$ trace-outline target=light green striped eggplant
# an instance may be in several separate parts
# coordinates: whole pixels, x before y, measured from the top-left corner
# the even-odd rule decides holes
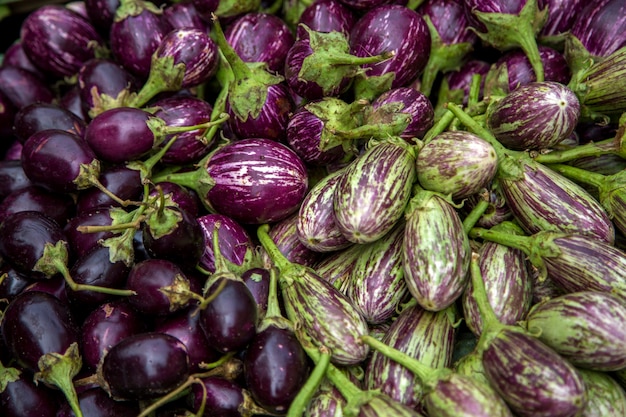
[[[394,315],[398,306],[408,296],[408,291],[404,277],[404,272],[402,258],[402,249],[404,233],[404,221],[401,220],[390,232],[376,241],[361,246],[361,252],[346,284],[345,293],[352,301],[355,306],[361,313],[369,324],[376,324],[384,322]]]
[[[357,260],[361,254],[361,245],[354,245],[344,249],[327,254],[314,266],[315,271],[324,279],[345,294],[347,287],[349,278]]]
[[[576,366],[601,371],[615,371],[626,367],[626,302],[610,293],[591,291],[583,291],[563,295],[533,306],[526,318],[525,324],[529,331],[537,334],[538,338]]]
[[[403,260],[407,285],[409,290],[418,303],[427,310],[438,311],[448,307],[458,299],[466,287],[470,256],[469,240],[464,231],[461,219],[455,208],[444,198],[438,194],[420,189],[411,200],[407,209],[405,231],[403,243]]]
[[[582,412],[576,417],[621,417],[626,416],[626,392],[615,379],[611,377],[608,373],[583,369],[578,370],[585,384],[587,395],[587,403]]]
[[[411,195],[411,190],[416,178],[415,157],[414,148],[401,138],[391,138],[378,142],[371,142],[367,150],[345,168],[335,189],[334,200],[335,221],[344,236],[349,240],[356,243],[366,243],[375,241],[389,232],[402,216]]]

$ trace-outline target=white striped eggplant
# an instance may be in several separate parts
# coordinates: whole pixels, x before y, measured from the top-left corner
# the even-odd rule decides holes
[[[498,155],[498,171],[496,179],[509,208],[524,230],[532,234],[543,230],[568,233],[577,233],[595,238],[610,243],[614,241],[615,233],[614,226],[604,208],[582,187],[558,173],[535,161],[526,153],[505,149],[489,131],[481,126],[455,104],[449,103],[448,108],[468,129],[491,143]]]
[[[409,203],[406,213],[405,235],[403,241],[403,260],[407,285],[410,292],[420,305],[427,310],[438,311],[448,307],[458,299],[466,287],[470,256],[469,240],[463,229],[462,222],[455,208],[442,195],[424,190],[419,190]]]
[[[623,30],[626,29],[626,4],[620,0],[600,0],[592,2],[584,2],[584,8],[580,10],[573,22],[571,29],[571,37],[577,39],[585,48],[591,56],[598,57],[605,57],[626,45],[626,37]]]
[[[206,208],[210,211],[226,215],[243,224],[257,224],[280,221],[297,211],[308,189],[308,173],[301,159],[288,147],[278,142],[268,139],[250,138],[229,143],[217,149],[202,160],[198,169],[187,172],[158,175],[153,178],[154,182],[170,181],[185,186],[197,192]]]
[[[279,249],[282,254],[291,262],[307,266],[312,266],[317,262],[320,257],[319,253],[312,250],[306,246],[301,242],[297,233],[297,224],[299,220],[299,214],[295,213],[280,221],[273,224],[269,232],[269,236]],[[261,251],[261,258],[266,265],[271,265],[271,260],[269,256],[265,251]]]
[[[626,392],[610,374],[602,372],[585,369],[580,369],[579,371],[582,377],[586,387],[588,399],[587,403],[579,417],[621,417],[626,415]]]
[[[450,194],[453,199],[462,199],[476,193],[489,184],[495,176],[497,168],[497,157],[493,146],[483,139],[469,132],[459,131],[447,131],[439,134],[426,143],[418,152],[417,161],[417,177],[420,184],[425,189],[445,194]]]
[[[269,226],[265,224],[258,229],[258,237],[263,247],[268,253],[272,261],[280,272],[279,281],[287,318],[318,346],[324,346],[331,351],[331,361],[336,364],[343,365],[352,365],[363,361],[367,356],[370,348],[359,338],[368,333],[368,324],[347,297],[316,273],[313,269],[288,261],[280,252],[268,234]]]
[[[576,366],[599,371],[615,371],[626,367],[626,329],[624,325],[626,321],[626,303],[621,299],[609,293],[590,291],[583,291],[563,295],[533,306],[526,318],[525,323],[526,328],[563,357]]]
[[[487,228],[494,226],[504,221],[511,219],[512,214],[500,190],[499,190],[497,182],[493,182],[487,186],[484,192],[475,194],[470,196],[464,200],[464,204],[460,211],[466,215],[483,200],[487,200],[488,206],[477,222],[476,225]]]
[[[530,260],[539,270],[542,276],[546,276],[565,292],[594,291],[611,293],[626,301],[626,253],[619,249],[605,242],[582,235],[558,233],[554,232],[540,232],[530,236],[516,236],[509,233],[486,229],[474,228],[470,233],[471,237],[484,239],[520,249],[528,255]]]
[[[486,118],[487,126],[497,139],[507,148],[517,150],[535,150],[552,148],[569,136],[577,125],[580,114],[580,103],[574,92],[564,85],[553,81],[544,81],[522,85],[488,107]]]
[[[380,341],[435,369],[449,367],[451,363],[456,331],[454,326],[455,314],[453,307],[439,312],[432,312],[425,310],[418,304],[414,303],[403,309]],[[411,371],[377,351],[373,351],[371,356],[365,368],[364,387],[368,389],[378,389],[395,400],[412,408],[418,407],[424,392],[423,384],[417,379]]]
[[[318,274],[336,288],[345,294],[346,287],[353,268],[361,253],[361,249],[357,244],[350,247],[330,253],[325,256],[316,264],[314,268]]]
[[[333,201],[336,224],[346,238],[350,241],[357,243],[373,242],[388,233],[400,219],[410,198],[412,187],[416,177],[414,148],[399,137],[393,137],[376,143],[371,141],[367,150],[345,168],[336,186]]]
[[[352,270],[345,287],[345,293],[370,325],[383,323],[394,315],[400,303],[404,301],[408,293],[403,271],[402,254],[404,231],[404,222],[399,222],[389,233],[374,242],[362,245],[360,253]]]
[[[477,354],[481,357],[485,373],[493,388],[506,402],[514,413],[521,417],[573,417],[582,410],[586,401],[585,387],[581,376],[572,364],[538,339],[518,326],[506,325],[499,321],[489,303],[478,263],[478,254],[472,256],[471,274],[474,293],[483,321],[483,331],[476,346]]]

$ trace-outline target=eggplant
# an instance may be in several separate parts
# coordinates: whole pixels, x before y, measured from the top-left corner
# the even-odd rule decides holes
[[[105,43],[89,20],[85,17],[61,5],[45,5],[28,14],[21,27],[20,36],[26,53],[30,59],[38,68],[54,77],[58,78],[74,76],[85,62],[96,57],[105,47]]]
[[[19,159],[15,160],[4,160],[0,161],[0,200],[4,200],[9,194],[27,187],[33,185],[26,175]]]
[[[187,2],[168,4],[163,10],[163,18],[169,23],[172,28],[183,28],[187,27],[199,29],[208,33],[210,30],[210,25],[208,21],[201,18],[192,1]]]
[[[205,244],[202,256],[200,259],[200,266],[204,269],[211,273],[215,273],[215,254],[213,251],[212,238],[214,230],[217,228],[219,236],[220,254],[228,261],[237,266],[245,267],[253,251],[253,244],[251,238],[245,228],[233,219],[224,215],[212,213],[202,215],[196,219],[200,224],[204,236]]]
[[[457,131],[447,131],[439,134],[430,140],[421,147],[418,153],[416,165],[418,181],[422,187],[428,190],[448,195],[453,199],[461,199],[471,196],[489,184],[495,176],[497,168],[497,157],[493,146],[478,136],[469,132]]]
[[[624,28],[626,28],[626,6],[621,0],[601,0],[593,3],[587,3],[577,16],[570,30],[572,36],[578,40],[592,56],[601,57],[606,57],[626,45],[626,37],[624,34]]]
[[[0,92],[7,98],[2,102],[7,102],[17,111],[28,105],[40,102],[47,103],[52,103],[54,99],[54,95],[49,85],[33,73],[25,69],[19,67],[15,67],[7,64],[0,66]]]
[[[478,59],[470,59],[457,70],[446,72],[442,81],[442,88],[447,90],[446,95],[441,99],[445,102],[452,101],[465,105],[467,104],[470,90],[471,81],[474,74],[480,75],[481,79],[479,93],[477,99],[481,100],[483,96],[484,79],[491,66],[488,62]]]
[[[313,250],[302,243],[297,231],[297,225],[300,219],[298,213],[293,213],[292,215],[272,225],[269,235],[280,251],[290,262],[296,263],[307,266],[313,266],[320,257],[320,253]],[[262,252],[261,257],[263,262],[266,266],[271,264],[270,258],[266,252]]]
[[[580,369],[579,371],[586,386],[588,401],[580,416],[585,417],[598,417],[602,416],[611,417],[623,416],[626,412],[626,392],[611,375],[603,372],[593,371],[586,369]]]
[[[458,213],[453,206],[439,194],[424,190],[419,190],[410,201],[405,215],[406,219],[405,234],[403,242],[403,260],[407,285],[410,292],[421,306],[430,311],[441,311],[455,302],[462,294],[467,284],[467,273],[469,268],[470,254],[469,241],[465,233]]]
[[[359,243],[373,242],[391,230],[401,217],[409,200],[411,189],[416,176],[415,159],[414,150],[401,138],[392,139],[373,144],[344,170],[336,186],[333,201],[336,224],[343,235],[352,242]]]
[[[573,133],[578,122],[580,114],[580,103],[574,92],[562,84],[545,80],[543,83],[530,83],[521,86],[488,108],[486,116],[488,128],[505,147],[516,150],[535,150],[552,148]]]
[[[626,350],[624,350],[626,335],[623,330],[622,321],[626,314],[626,306],[620,298],[609,293],[590,291],[581,291],[562,295],[533,306],[525,319],[525,325],[529,331],[538,333],[537,337],[577,367],[601,371],[614,371],[626,367]]]
[[[116,11],[120,4],[120,0],[85,0],[85,4],[89,19],[99,32],[107,35],[114,20]]]
[[[378,6],[369,10],[359,18],[352,28],[350,35],[350,53],[360,57],[376,55],[385,52],[394,51],[395,55],[389,60],[375,64],[368,64],[363,67],[367,69],[365,74],[356,78],[354,88],[356,97],[372,100],[386,90],[403,86],[414,80],[423,70],[427,63],[431,47],[431,37],[426,23],[422,16],[405,6],[391,4]]]
[[[13,122],[13,131],[23,145],[30,136],[42,130],[51,129],[57,129],[66,131],[82,138],[86,127],[86,122],[68,110],[63,108],[56,104],[50,103],[34,103],[20,109],[15,115]]]
[[[548,11],[548,17],[539,35],[543,39],[553,36],[560,35],[570,30],[576,18],[582,11],[585,5],[581,0],[538,0],[538,8],[542,10],[547,7]]]
[[[37,384],[28,372],[21,371],[16,368],[11,368],[17,371],[18,375],[12,376],[8,368],[5,372],[6,384],[0,395],[0,404],[6,417],[22,417],[25,415],[36,415],[40,417],[58,417],[57,411],[60,407],[56,393],[53,389],[42,384]]]
[[[300,15],[298,23],[302,23],[312,30],[319,32],[330,32],[334,31],[343,33],[345,35],[349,35],[350,31],[356,20],[355,12],[338,0],[319,0],[314,2],[305,8]]]
[[[47,79],[46,78],[45,74],[35,66],[26,53],[24,49],[22,41],[18,39],[13,42],[4,52],[3,65],[8,65],[25,69],[33,73],[43,80]]]
[[[352,245],[348,247],[328,254],[321,259],[314,267],[315,270],[321,277],[343,293],[345,293],[345,289],[352,270],[361,253],[359,245]]]
[[[48,188],[37,185],[30,185],[13,192],[4,198],[0,203],[0,223],[12,214],[21,211],[38,211],[44,213],[53,219],[60,225],[65,225],[75,213],[75,203],[71,195],[64,193],[53,192]]]

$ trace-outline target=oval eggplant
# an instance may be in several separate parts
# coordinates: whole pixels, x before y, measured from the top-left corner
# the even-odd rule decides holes
[[[617,417],[626,415],[626,392],[611,375],[603,372],[593,371],[586,369],[580,369],[579,371],[585,384],[588,401],[581,414],[578,414],[582,417]]]
[[[295,213],[273,225],[268,233],[281,252],[289,261],[303,265],[310,266],[314,265],[320,257],[319,253],[312,250],[302,243],[297,232],[297,224],[299,220],[299,214]],[[272,263],[266,252],[262,252],[261,256],[266,265]]]
[[[626,27],[626,6],[621,0],[600,0],[600,1],[589,3],[585,2],[585,6],[577,16],[571,28],[571,34],[579,40],[591,55],[599,57],[605,57],[616,51],[626,44],[626,37],[624,34]]]

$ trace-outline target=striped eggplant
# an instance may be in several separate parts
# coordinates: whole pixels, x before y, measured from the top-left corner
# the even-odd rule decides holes
[[[481,193],[475,194],[465,199],[464,204],[460,211],[464,214],[468,215],[475,206],[482,200],[486,200],[488,204],[488,207],[479,219],[476,225],[480,227],[490,228],[504,221],[511,219],[512,214],[497,186],[497,182],[493,182]]]
[[[357,244],[350,247],[327,254],[316,264],[314,268],[319,275],[325,280],[345,294],[349,278],[354,267],[361,253],[361,249]]]
[[[231,218],[222,214],[212,213],[200,215],[197,219],[203,232],[205,241],[204,250],[199,262],[200,266],[211,273],[215,273],[215,254],[213,250],[212,237],[216,227],[218,231],[220,254],[224,259],[232,264],[245,270],[251,267],[249,264],[254,252],[254,247],[251,238],[245,228]]]
[[[393,322],[381,342],[406,354],[433,368],[438,369],[449,367],[451,363],[456,330],[454,326],[455,314],[453,306],[440,312],[432,312],[425,310],[418,304],[414,303],[402,310],[398,316]],[[365,368],[364,387],[368,389],[378,389],[395,400],[412,408],[418,407],[424,392],[423,384],[417,379],[411,371],[377,351],[374,351]]]
[[[414,149],[401,138],[394,137],[377,143],[371,142],[367,150],[345,168],[336,186],[333,201],[334,210],[337,226],[348,240],[357,243],[373,242],[388,233],[402,216],[410,197],[411,190],[416,176]]]
[[[407,285],[410,292],[420,305],[427,310],[438,311],[447,307],[457,300],[466,287],[470,256],[469,240],[463,229],[462,222],[456,209],[439,194],[420,189],[407,206],[405,233],[403,244],[403,260]]]
[[[564,85],[553,81],[544,81],[525,84],[512,91],[508,95],[489,106],[486,115],[488,128],[505,147],[516,150],[534,150],[552,148],[570,135],[576,126],[580,115],[580,103],[574,92]]]
[[[626,37],[624,33],[626,29],[626,4],[620,0],[600,0],[592,2],[584,2],[585,6],[576,17],[571,28],[571,35],[579,41],[592,56],[599,57],[605,57],[616,51],[626,45]]]
[[[548,15],[547,20],[539,35],[543,38],[562,34],[570,30],[576,18],[581,12],[586,3],[581,0],[538,0],[538,5],[540,9],[548,8]]]
[[[325,176],[311,188],[303,200],[299,209],[296,226],[296,230],[297,236],[302,244],[313,251],[320,252],[329,252],[343,249],[353,245],[341,232],[336,225],[333,204],[333,198],[336,185],[342,172],[339,170]]]
[[[417,177],[421,186],[427,190],[451,195],[452,200],[462,199],[470,196],[488,185],[495,176],[497,168],[497,158],[495,150],[491,144],[473,133],[462,131],[447,131],[439,134],[426,143],[418,152],[417,163]]]
[[[479,251],[479,263],[489,301],[500,322],[507,324],[515,324],[526,316],[531,306],[532,298],[532,280],[529,271],[526,256],[523,251],[493,242],[484,242]],[[481,335],[483,327],[481,317],[473,295],[471,281],[461,299],[465,321],[469,329],[476,335]]]
[[[404,231],[404,222],[400,222],[388,233],[374,242],[362,245],[360,253],[348,279],[345,289],[346,294],[370,325],[383,323],[394,315],[401,302],[405,300],[408,292],[405,280],[402,259],[402,254]]]
[[[609,293],[592,291],[582,291],[562,295],[533,306],[525,320],[526,327],[531,333],[536,333],[538,338],[577,367],[586,368],[599,371],[615,371],[626,367],[626,330],[624,326],[626,319],[626,304],[624,300]]]
[[[457,373],[471,377],[479,380],[492,389],[489,381],[486,376],[481,356],[477,350],[473,350],[473,351],[463,356],[455,362],[453,368]]]
[[[626,415],[626,392],[610,374],[602,372],[584,369],[579,370],[585,384],[587,393],[588,401],[579,417],[620,417]]]
[[[280,270],[279,283],[287,318],[318,346],[324,346],[331,351],[331,361],[336,364],[343,365],[353,365],[362,361],[368,356],[369,348],[359,337],[368,333],[368,324],[347,297],[320,276],[311,268],[288,261],[280,252],[268,233],[269,225],[259,227],[257,235],[263,247],[268,253],[273,263]]]
[[[269,236],[279,249],[282,254],[291,262],[307,266],[312,266],[320,259],[320,253],[312,250],[302,243],[297,232],[297,227],[300,217],[298,213],[294,213],[288,217],[273,224],[269,232]],[[262,250],[261,257],[265,265],[271,265],[271,261],[268,254]]]
[[[307,405],[305,411],[304,415],[308,417],[334,417],[343,415],[343,408],[346,404],[346,401],[338,390],[326,379],[324,379],[316,392]]]
[[[199,168],[193,171],[180,173],[158,175],[153,178],[153,182],[168,181],[183,185],[197,192],[203,204],[211,211],[226,215],[243,224],[258,224],[283,220],[298,209],[308,189],[308,173],[301,159],[288,147],[276,141],[260,138],[252,138],[228,143],[204,158]]]
[[[491,385],[506,402],[517,416],[549,417],[572,417],[582,410],[586,401],[585,387],[580,375],[572,364],[538,339],[518,326],[506,325],[499,321],[490,305],[478,262],[478,254],[473,254],[471,265],[471,276],[474,296],[477,302],[483,322],[483,330],[477,345],[477,356],[481,357],[485,374]]]
[[[396,54],[390,59],[380,63],[363,65],[367,72],[355,78],[354,87],[356,97],[372,100],[382,93],[392,88],[401,87],[414,80],[426,65],[430,53],[431,43],[430,33],[423,17],[407,7],[397,4],[387,4],[372,8],[362,15],[353,26],[350,35],[350,53],[360,57],[376,55],[393,50]]]
[[[304,24],[313,30],[320,32],[328,32],[337,31],[349,35],[350,30],[356,21],[355,11],[348,7],[338,0],[318,0],[307,6],[300,16],[299,22]]]

